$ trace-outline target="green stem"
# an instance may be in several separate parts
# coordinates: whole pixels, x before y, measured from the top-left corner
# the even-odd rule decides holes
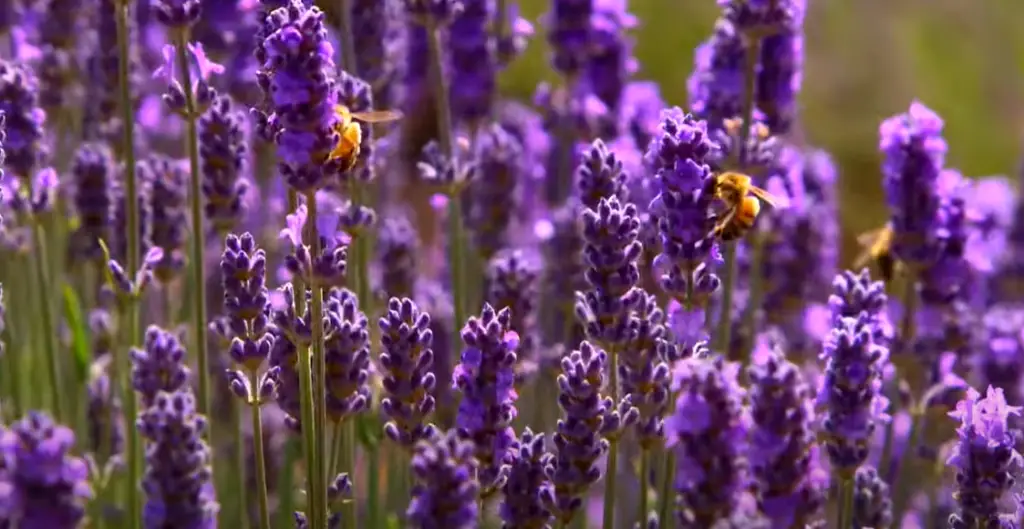
[[[249,466],[246,455],[246,446],[242,424],[245,404],[240,401],[234,401],[230,407],[230,421],[229,426],[232,430],[235,450],[235,463],[236,469],[227,476],[221,476],[224,486],[231,490],[239,491],[234,498],[237,504],[238,523],[249,528],[252,524],[247,498],[248,494],[248,486],[246,474]],[[258,386],[253,386],[253,392],[258,391]]]
[[[262,433],[261,402],[259,396],[259,377],[257,371],[253,369],[250,373],[250,386],[254,394],[254,402],[250,404],[254,455],[254,463],[256,474],[256,490],[258,498],[259,512],[259,529],[270,529],[269,503],[268,498],[263,439]],[[243,445],[239,445],[239,450],[244,453]]]
[[[138,187],[135,171],[134,112],[130,81],[130,48],[129,29],[130,1],[118,0],[116,17],[119,75],[119,101],[123,131],[122,146],[124,165],[127,255],[126,269],[130,275],[139,269],[140,259]],[[128,527],[135,529],[141,528],[141,509],[138,486],[141,480],[141,450],[138,433],[131,423],[137,415],[138,406],[137,395],[131,387],[128,353],[127,349],[140,342],[141,331],[137,304],[133,301],[128,304],[124,316],[129,329],[127,342],[115,360],[115,366],[119,367],[118,374],[121,395],[125,408],[124,412],[129,424],[127,431],[127,453],[128,464],[127,495]]]
[[[839,493],[839,499],[837,513],[837,524],[836,529],[850,529],[853,521],[853,509],[854,483],[852,478],[846,477],[841,477],[838,483]]]
[[[274,527],[287,527],[293,523],[294,501],[294,469],[296,461],[301,457],[301,447],[293,438],[289,438],[285,443],[284,463],[282,467],[280,491],[279,496],[280,500],[278,512],[275,517]]]
[[[612,529],[616,526],[615,521],[615,506],[618,469],[618,453],[619,445],[618,438],[610,439],[605,476],[605,484],[603,504],[603,529]],[[618,406],[620,398],[620,391],[618,377],[618,355],[615,347],[608,347],[609,359],[610,385],[613,406]]]
[[[745,341],[737,353],[742,354],[742,358],[736,359],[746,364],[750,362],[753,342],[756,338],[757,331],[756,326],[756,314],[761,307],[764,282],[761,267],[765,245],[765,234],[755,232],[751,240],[750,264],[749,273],[749,294],[747,306],[744,311],[743,320],[741,327]]]
[[[348,0],[338,0],[338,26],[341,51],[341,61],[338,65],[339,70],[346,71],[355,76],[359,76],[362,72],[358,72],[356,52],[353,40],[353,27],[351,13],[351,7]],[[367,79],[368,82],[374,82],[374,79]]]
[[[640,456],[639,474],[640,480],[640,500],[638,518],[639,527],[646,527],[646,521],[649,508],[649,481],[650,463],[651,453],[649,448],[642,448]]]
[[[41,312],[43,331],[43,336],[51,393],[54,418],[58,422],[64,422],[66,418],[64,414],[63,395],[66,389],[63,385],[57,346],[55,337],[57,332],[54,326],[53,304],[54,294],[48,267],[45,231],[41,223],[41,219],[34,219],[33,228],[35,239],[34,248],[38,262],[36,269],[36,276],[42,305]]]
[[[341,472],[348,472],[354,486],[356,454],[356,422],[354,418],[350,418],[342,423],[342,434],[338,460],[338,466]],[[346,501],[342,503],[342,507],[343,525],[354,529],[360,526],[357,522],[358,514],[356,509],[357,503],[354,499],[351,501]],[[336,474],[329,477],[332,481]]]
[[[659,528],[670,529],[674,526],[674,519],[671,514],[675,496],[673,488],[675,476],[675,452],[671,449],[665,449],[664,471],[658,497],[659,509],[658,507]]]
[[[314,489],[316,493],[316,527],[326,527],[327,515],[327,482],[326,469],[327,459],[325,438],[327,421],[326,416],[326,366],[324,354],[323,290],[316,280],[315,276],[311,276],[312,300],[311,312],[313,369],[314,427],[316,434],[314,440],[315,460],[318,464],[313,470],[317,483]],[[318,211],[315,192],[309,192],[306,197],[308,212],[308,226],[316,226]],[[319,256],[321,252],[319,236],[314,228],[310,233],[310,251],[312,256]],[[349,527],[351,522],[346,516],[343,525]]]
[[[737,241],[724,243],[724,257],[722,290],[723,294],[717,329],[715,350],[719,352],[728,352],[730,346],[732,323],[732,309],[737,271]]]
[[[377,529],[381,521],[380,512],[380,471],[383,463],[379,446],[377,443],[373,443],[369,448],[368,458],[372,465],[372,469],[367,474],[367,526],[372,529]]]
[[[917,450],[923,429],[921,424],[923,417],[922,411],[915,406],[912,415],[912,420],[908,437],[908,443],[904,449],[903,454],[897,462],[892,478],[893,488],[893,520],[902,520],[904,511],[911,496],[907,480],[911,477],[912,473],[907,471],[909,466],[912,471],[917,465]]]

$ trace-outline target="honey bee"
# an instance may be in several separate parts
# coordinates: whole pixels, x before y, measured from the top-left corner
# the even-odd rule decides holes
[[[352,168],[358,159],[362,138],[362,129],[356,121],[368,123],[383,123],[397,120],[402,118],[402,113],[394,110],[380,110],[360,112],[353,112],[343,105],[337,105],[334,110],[338,120],[334,127],[339,136],[338,142],[329,154],[328,160],[339,160],[344,171]]]
[[[872,261],[876,264],[883,281],[889,282],[894,278],[897,266],[897,262],[891,252],[894,234],[891,224],[887,223],[884,227],[866,232],[858,236],[857,242],[865,250],[855,259],[854,268],[860,268]]]
[[[747,233],[752,227],[761,209],[762,202],[773,208],[785,207],[786,201],[754,185],[750,177],[741,173],[725,172],[717,175],[715,196],[726,205],[727,210],[723,218],[716,226],[714,230],[715,236],[726,242],[737,240]]]

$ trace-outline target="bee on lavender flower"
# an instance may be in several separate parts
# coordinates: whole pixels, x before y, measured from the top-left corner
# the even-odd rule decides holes
[[[404,117],[400,111],[392,110],[376,110],[360,112],[353,112],[345,105],[335,105],[335,113],[338,118],[335,129],[339,136],[338,142],[328,156],[328,160],[340,160],[342,170],[348,170],[352,168],[358,159],[362,138],[362,129],[356,121],[367,123],[384,123],[398,120]]]
[[[716,175],[715,197],[726,205],[727,209],[721,221],[715,226],[714,235],[722,240],[727,242],[737,240],[743,236],[752,228],[757,217],[760,212],[762,202],[773,208],[783,208],[787,206],[786,200],[754,185],[751,177],[742,173],[732,172],[724,172]]]
[[[892,224],[888,223],[884,226],[861,234],[857,238],[857,242],[863,249],[862,253],[855,259],[854,269],[862,268],[871,261],[875,263],[884,282],[888,283],[893,279],[898,264],[891,251],[894,235]]]

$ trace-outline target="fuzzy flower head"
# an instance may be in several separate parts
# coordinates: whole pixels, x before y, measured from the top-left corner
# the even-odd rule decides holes
[[[919,102],[914,101],[907,112],[887,119],[880,126],[880,149],[883,154],[883,185],[891,215],[890,221],[893,231],[892,252],[895,258],[909,266],[925,266],[935,260],[941,250],[941,233],[940,210],[943,202],[938,183],[943,167],[948,146],[942,135],[943,121],[936,113]]]
[[[646,160],[659,184],[659,192],[650,205],[651,214],[657,219],[663,252],[654,260],[655,269],[661,271],[660,278],[661,288],[677,299],[699,305],[704,305],[718,288],[719,280],[711,269],[718,257],[713,235],[716,218],[712,210],[715,188],[715,178],[707,162],[715,146],[709,138],[706,123],[685,114],[677,107],[662,112],[660,130],[647,149]]]
[[[588,62],[593,51],[592,20],[595,0],[555,0],[551,5],[551,10],[545,21],[548,28],[548,41],[552,50],[552,62],[554,69],[567,77],[579,75]]]
[[[516,357],[520,337],[510,328],[511,314],[507,308],[497,312],[486,303],[479,317],[470,317],[461,334],[465,347],[453,374],[453,386],[463,393],[456,420],[459,431],[474,441],[477,457],[480,462],[479,479],[485,494],[503,486],[507,470],[503,463],[516,442],[512,422],[518,413],[515,405],[518,395],[514,388]]]
[[[697,116],[706,121],[710,129],[720,129],[725,121],[741,115],[743,110],[744,78],[746,49],[740,31],[733,22],[725,18],[720,18],[716,23],[711,37],[696,48],[694,60],[694,69],[687,81],[687,91],[689,98],[689,107]]]
[[[551,514],[545,507],[541,499],[540,491],[547,485],[544,473],[544,467],[552,456],[545,452],[545,434],[534,434],[530,428],[526,426],[510,458],[509,476],[504,488],[504,501],[499,509],[503,529],[546,529],[551,519]]]
[[[186,387],[191,373],[185,362],[186,350],[176,335],[157,326],[150,326],[146,332],[143,349],[132,349],[130,354],[132,363],[132,387],[140,394],[144,406],[151,406],[159,392],[174,392]]]
[[[1011,489],[1020,473],[1022,457],[1015,447],[1016,437],[1008,423],[1010,416],[1020,416],[1021,407],[1008,405],[1002,389],[989,386],[984,398],[973,388],[969,389],[965,399],[958,404],[956,409],[948,414],[962,423],[957,430],[958,444],[948,462],[956,467],[958,489],[954,496],[960,505],[960,513],[950,518],[953,529],[968,529],[974,527],[1006,527],[999,522],[1016,514],[1002,515],[1000,503],[1004,494]]]
[[[43,143],[45,114],[38,101],[38,80],[27,67],[11,62],[0,61],[0,110],[5,116],[5,133],[4,150],[6,154],[5,165],[15,176],[26,180],[32,177],[37,169],[47,157],[47,152]]]
[[[345,289],[332,289],[325,297],[324,317],[325,321],[324,353],[327,373],[325,383],[327,387],[327,415],[330,420],[339,422],[366,410],[369,406],[370,392],[369,383],[370,355],[368,320],[360,308],[355,294]]]
[[[432,373],[434,354],[432,348],[433,338],[430,315],[421,311],[411,299],[390,298],[387,312],[379,321],[382,350],[379,363],[384,373],[382,384],[385,394],[381,401],[381,410],[390,419],[384,428],[384,434],[393,441],[407,448],[413,447],[418,441],[432,437],[435,427],[425,421],[435,409],[434,390],[436,386],[436,376]]]
[[[461,438],[460,434],[453,430],[445,433],[439,433],[418,443],[411,464],[415,484],[412,490],[412,498],[406,512],[406,519],[409,527],[417,529],[445,528],[450,529],[469,529],[477,527],[479,517],[478,498],[480,487],[476,480],[476,460],[472,442]]]

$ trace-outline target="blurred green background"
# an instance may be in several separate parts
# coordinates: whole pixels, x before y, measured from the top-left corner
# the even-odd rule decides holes
[[[805,27],[805,74],[800,102],[805,141],[828,150],[839,165],[845,257],[852,256],[855,233],[878,226],[886,216],[880,185],[877,129],[881,119],[906,110],[915,97],[938,112],[946,120],[945,136],[951,146],[947,164],[970,176],[1016,175],[1024,139],[1024,0],[808,0],[810,5]],[[709,35],[719,11],[714,0],[629,0],[630,10],[640,21],[633,35],[641,68],[636,78],[656,80],[669,104],[686,105],[686,81],[693,65],[693,49]],[[523,16],[534,23],[537,33],[524,57],[503,74],[502,84],[508,94],[528,100],[539,80],[553,78],[547,63],[547,48],[539,17],[548,9],[549,0],[518,0]]]

